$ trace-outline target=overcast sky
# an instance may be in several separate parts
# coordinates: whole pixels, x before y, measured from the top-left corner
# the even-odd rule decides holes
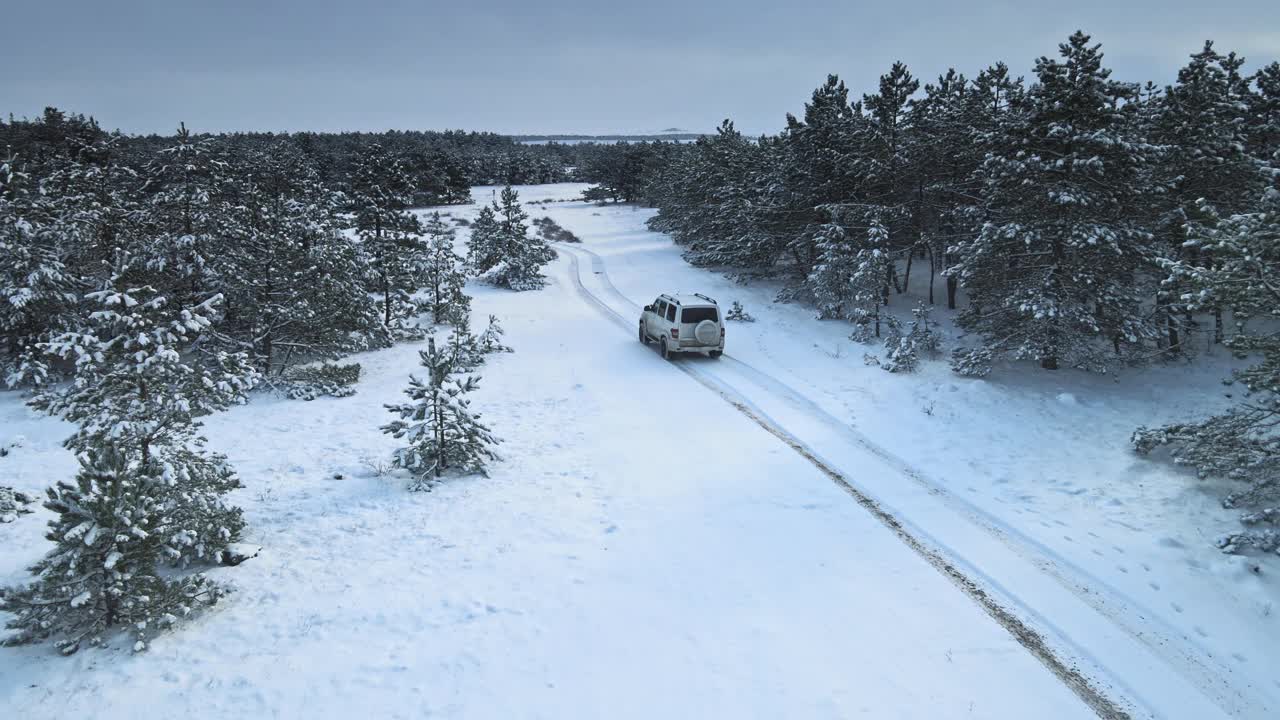
[[[905,61],[916,76],[928,81],[951,65],[969,75],[1000,59],[1022,75],[1077,27],[1095,36],[1118,79],[1166,82],[1207,37],[1248,57],[1250,68],[1280,59],[1280,0],[1075,0],[1071,2],[923,0],[865,3],[854,0],[640,0],[618,5],[599,0],[369,1],[295,0],[79,0],[6,1],[0,13],[0,113],[34,117],[46,104],[96,116],[104,126],[132,132],[170,132],[181,121],[198,130],[482,129],[510,133],[653,132],[672,127],[707,132],[726,116],[750,133],[776,131],[830,72],[841,76],[855,93],[869,92],[894,59]]]

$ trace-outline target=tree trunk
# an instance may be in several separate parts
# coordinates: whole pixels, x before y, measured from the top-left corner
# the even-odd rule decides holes
[[[391,313],[391,300],[389,279],[385,271],[382,274],[382,279],[384,299],[384,326],[390,327]]]
[[[936,253],[931,245],[928,249],[929,263],[929,276],[928,301],[930,305],[935,304],[934,289],[936,270]]]
[[[955,310],[957,306],[958,279],[954,276],[948,276],[946,280],[948,309]]]
[[[903,294],[908,290],[911,271],[915,252],[915,248],[913,246],[909,251],[901,289],[898,290],[899,294]]]

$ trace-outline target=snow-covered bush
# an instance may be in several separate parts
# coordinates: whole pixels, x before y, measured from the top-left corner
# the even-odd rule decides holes
[[[745,311],[740,302],[735,300],[732,303],[730,310],[725,316],[726,321],[744,322],[748,323],[755,322],[755,318]]]
[[[933,330],[929,306],[921,302],[913,311],[913,319],[904,335],[901,323],[890,316],[888,336],[885,341],[886,359],[881,367],[890,372],[912,372],[917,369],[921,355],[932,356],[938,352],[940,341],[937,333]]]
[[[532,221],[533,225],[537,228],[537,232],[541,237],[549,242],[556,242],[577,243],[582,242],[575,234],[559,225],[556,221],[549,216],[543,216]]]
[[[868,344],[873,342],[876,337],[875,326],[866,318],[859,318],[854,321],[854,328],[848,337],[853,341],[862,344]]]
[[[396,451],[392,459],[395,466],[409,470],[415,476],[410,490],[427,490],[448,471],[485,474],[486,462],[499,459],[492,448],[500,442],[480,420],[480,415],[470,410],[470,402],[465,396],[477,388],[478,378],[471,376],[453,377],[452,373],[457,369],[451,351],[438,349],[433,338],[429,341],[428,350],[419,352],[421,365],[429,371],[425,380],[410,375],[410,385],[405,391],[412,402],[385,406],[399,418],[382,427],[383,432],[407,441],[408,445]]]
[[[332,363],[321,363],[321,365],[297,367],[288,372],[284,385],[284,394],[291,399],[312,400],[318,397],[347,397],[355,394],[355,385],[359,380],[362,368],[359,363],[342,364]]]
[[[49,490],[45,507],[56,514],[47,536],[56,546],[30,569],[36,578],[29,586],[7,589],[0,598],[0,609],[15,615],[7,626],[17,632],[5,641],[13,645],[51,639],[62,654],[72,654],[84,644],[99,645],[109,640],[108,633],[117,628],[131,632],[135,650],[143,650],[148,639],[203,604],[215,602],[226,590],[200,575],[176,576],[156,571],[163,558],[183,552],[172,543],[174,519],[167,504],[169,480],[157,473],[157,465],[141,465],[111,445],[85,452],[74,483],[60,482]]]
[[[7,523],[15,521],[19,515],[31,512],[27,506],[34,503],[34,499],[24,493],[0,485],[0,523]]]
[[[991,372],[994,353],[986,348],[967,349],[963,348],[957,348],[952,352],[951,361],[951,368],[956,374],[966,377],[984,377]]]

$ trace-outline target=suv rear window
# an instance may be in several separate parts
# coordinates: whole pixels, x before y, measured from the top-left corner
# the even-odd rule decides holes
[[[688,308],[684,308],[682,314],[682,323],[689,324],[696,324],[705,320],[718,321],[717,309],[713,307],[692,307]]]

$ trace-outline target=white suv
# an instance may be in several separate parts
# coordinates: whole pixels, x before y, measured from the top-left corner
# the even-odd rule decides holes
[[[713,358],[719,358],[723,352],[725,340],[725,331],[722,316],[715,300],[699,293],[688,295],[661,294],[652,304],[645,306],[639,321],[639,339],[645,345],[654,340],[658,342],[662,356],[668,360],[676,353],[704,352]]]

